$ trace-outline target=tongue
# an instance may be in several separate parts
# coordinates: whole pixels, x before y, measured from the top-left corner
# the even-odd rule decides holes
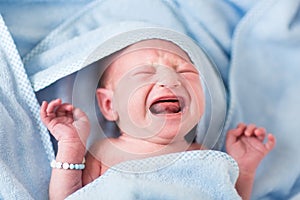
[[[180,105],[179,102],[156,102],[158,103],[154,103],[150,108],[150,111],[155,114],[168,114],[177,113],[181,111]]]

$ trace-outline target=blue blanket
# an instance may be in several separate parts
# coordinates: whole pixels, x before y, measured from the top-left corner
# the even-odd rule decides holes
[[[300,151],[300,137],[298,133],[300,126],[298,119],[300,108],[300,97],[299,93],[300,85],[299,73],[300,53],[300,1],[296,0],[290,1],[263,1],[259,3],[251,10],[247,14],[240,23],[236,29],[233,40],[232,53],[232,57],[229,80],[231,96],[230,108],[227,122],[229,126],[234,126],[237,122],[242,121],[249,123],[255,123],[260,126],[264,126],[267,130],[275,135],[277,139],[277,146],[267,157],[261,164],[257,173],[254,188],[253,199],[287,199],[292,197],[300,192],[300,158],[298,155]]]
[[[120,199],[124,200],[145,199],[165,200],[170,199],[174,200],[187,199],[194,200],[199,199],[204,200],[223,199],[240,200],[240,197],[235,189],[235,185],[238,175],[238,167],[236,162],[226,154],[218,151],[206,150],[201,151],[193,151],[170,154],[139,160],[128,161],[112,167],[103,175],[80,190],[79,190],[66,199]]]
[[[25,70],[22,62],[19,56],[12,39],[8,33],[3,21],[0,16],[0,98],[0,111],[1,115],[0,126],[0,169],[1,173],[0,178],[0,199],[43,199],[47,195],[47,191],[50,173],[48,157],[50,159],[54,158],[52,148],[46,128],[40,123],[39,116],[39,105],[36,98]]]
[[[0,181],[0,199],[46,199],[50,170],[49,163],[53,156],[53,150],[46,129],[40,122],[38,115],[39,105],[34,93],[41,94],[48,85],[54,91],[41,97],[50,99],[58,96],[68,100],[72,99],[68,86],[68,79],[63,78],[84,67],[84,62],[89,53],[111,36],[131,29],[148,26],[157,26],[172,29],[187,35],[196,41],[199,46],[203,47],[218,67],[228,91],[228,100],[229,108],[225,130],[234,126],[241,121],[254,123],[265,127],[277,137],[277,147],[259,166],[253,193],[253,199],[287,199],[299,196],[300,190],[300,159],[298,155],[300,151],[299,125],[297,117],[300,110],[299,101],[299,92],[300,84],[298,76],[299,70],[300,39],[299,0],[266,0],[258,1],[248,0],[244,1],[232,0],[195,0],[187,1],[165,0],[157,1],[147,0],[143,1],[133,0],[128,4],[121,1],[104,0],[91,2],[74,0],[68,4],[61,1],[47,0],[44,4],[25,0],[31,4],[25,4],[21,1],[7,2],[0,0],[0,12],[4,19],[0,18],[0,92],[1,96],[0,139],[0,166],[1,170]],[[58,12],[60,7],[65,7],[64,12]],[[51,86],[57,85],[59,89]]]

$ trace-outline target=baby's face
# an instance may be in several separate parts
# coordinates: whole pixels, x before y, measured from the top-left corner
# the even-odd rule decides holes
[[[182,57],[168,51],[155,49],[141,49],[123,55],[112,64],[108,70],[108,81],[113,92],[113,110],[117,113],[118,117],[117,123],[122,131],[134,137],[163,142],[169,142],[177,136],[181,137],[189,131],[199,122],[204,110],[204,96],[200,81],[199,73],[192,64],[187,56]]]

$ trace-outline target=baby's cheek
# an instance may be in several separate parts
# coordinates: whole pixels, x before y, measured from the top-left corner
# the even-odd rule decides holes
[[[129,80],[127,82],[123,82],[118,86],[116,91],[115,92],[115,101],[117,105],[117,110],[120,117],[120,121],[125,122],[130,125],[135,124],[133,125],[138,126],[140,124],[142,119],[145,114],[145,108],[144,101],[145,103],[145,99],[141,98],[146,95],[144,93],[141,89],[141,86],[139,86],[135,83],[134,83]]]
[[[203,112],[205,108],[205,98],[206,98],[203,92],[203,91],[202,87],[197,84],[195,85],[190,89],[192,89],[191,94],[192,92],[192,100],[193,98],[195,102],[197,107],[198,112],[203,113]]]
[[[137,126],[144,126],[146,125],[144,121],[145,121],[146,112],[145,111],[145,106],[138,100],[134,98],[130,98],[129,101],[127,109],[128,116],[132,122],[133,123]]]

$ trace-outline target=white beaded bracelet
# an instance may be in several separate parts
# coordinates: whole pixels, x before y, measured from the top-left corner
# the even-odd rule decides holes
[[[79,164],[75,164],[64,162],[65,163],[59,162],[58,162],[55,160],[52,161],[50,165],[53,168],[60,169],[64,169],[69,170],[67,169],[76,170],[83,170],[85,167],[85,159],[83,159],[83,162]]]

